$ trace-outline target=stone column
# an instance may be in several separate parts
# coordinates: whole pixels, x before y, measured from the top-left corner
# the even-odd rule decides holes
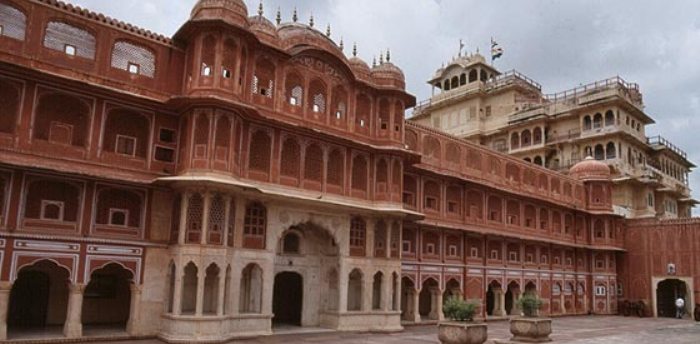
[[[225,222],[222,242],[224,247],[228,247],[228,238],[230,233],[231,232],[229,231],[234,229],[230,228],[229,229],[230,217],[236,214],[231,214],[231,207],[232,197],[230,196],[225,196]]]
[[[198,279],[197,284],[196,295],[195,316],[202,316],[203,312],[204,283],[206,275],[206,271],[207,270],[203,269],[198,271]]]
[[[339,296],[338,305],[338,311],[342,313],[343,312],[347,312],[348,308],[347,306],[348,292],[348,282],[349,278],[347,268],[341,258],[340,267],[339,265],[338,286],[338,298]]]
[[[373,275],[368,276],[363,274],[361,298],[362,296],[361,305],[362,303],[361,310],[364,311],[371,311],[373,308]],[[380,308],[381,306],[381,299],[380,301]]]
[[[438,309],[436,309],[437,319],[439,321],[443,321],[444,319],[443,306],[443,291],[439,289],[436,289],[436,303],[435,307]]]
[[[393,285],[392,275],[387,275],[389,276],[385,276],[382,285],[382,296],[380,308],[386,312],[391,310],[392,298],[392,283]]]
[[[82,327],[81,318],[84,290],[86,285],[77,283],[69,285],[69,295],[68,300],[66,322],[65,320],[63,332],[65,337],[70,338],[77,338],[82,337]]]
[[[505,308],[505,292],[502,288],[499,292],[499,311],[501,313],[497,315],[503,316],[507,315]]]
[[[136,336],[140,334],[140,327],[141,323],[140,314],[141,297],[142,293],[142,288],[139,284],[132,283],[130,286],[131,295],[130,306],[130,313],[126,329],[128,334],[132,336]]]
[[[225,295],[226,271],[224,270],[219,272],[219,277],[218,293],[217,304],[217,315],[219,316],[223,316],[224,314],[224,304],[226,300]]]
[[[204,193],[204,202],[203,207],[202,224],[200,242],[201,245],[205,245],[208,244],[208,235],[209,219],[211,203],[212,194],[208,191]]]
[[[12,286],[11,282],[2,281],[0,284],[0,340],[7,340],[7,317],[9,309],[9,298]]]
[[[178,244],[182,245],[185,243],[187,226],[187,211],[189,204],[190,192],[182,193],[179,228],[178,231]]]
[[[174,279],[173,294],[173,298],[172,303],[173,301],[172,313],[176,315],[181,315],[182,294],[183,280],[182,282],[183,272],[183,268],[181,265],[178,269],[177,264],[176,266]]]
[[[413,305],[412,303],[413,311],[414,323],[419,323],[421,322],[420,311],[419,304],[420,306],[420,291],[419,289],[415,289],[411,292],[413,292]]]

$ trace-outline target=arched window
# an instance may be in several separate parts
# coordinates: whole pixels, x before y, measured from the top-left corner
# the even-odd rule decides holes
[[[209,142],[210,126],[209,116],[205,113],[201,113],[196,115],[194,135],[193,142],[194,140],[194,159],[207,159]]]
[[[392,174],[391,183],[392,185],[391,192],[396,194],[400,194],[401,190],[401,185],[403,173],[401,165],[401,162],[398,160],[394,160],[394,162],[392,168]]]
[[[523,130],[521,134],[521,146],[523,147],[527,147],[531,145],[532,143],[531,134],[530,130]]]
[[[327,101],[327,93],[325,84],[321,80],[315,79],[310,83],[309,90],[309,94],[312,98],[310,103],[310,107],[309,111],[312,113],[314,118],[321,120],[325,120],[326,107]]]
[[[282,245],[282,252],[286,254],[300,254],[300,238],[298,234],[294,232],[289,232],[284,235]]]
[[[354,217],[351,221],[350,226],[350,256],[365,256],[366,254],[365,242],[366,238],[366,222],[362,218],[358,217]]]
[[[255,71],[255,75],[253,76],[252,93],[260,95],[265,97],[272,98],[274,94],[275,70],[275,65],[266,58],[260,57],[256,62]]]
[[[348,98],[346,90],[341,86],[337,86],[333,89],[332,100],[332,119],[337,123],[346,119],[347,114],[347,110]]]
[[[109,112],[106,119],[103,140],[103,148],[105,151],[127,156],[146,159],[149,145],[150,127],[150,122],[147,117],[137,112],[125,109],[114,109]]]
[[[457,185],[449,185],[446,190],[446,210],[449,215],[460,216],[461,218],[462,212],[462,197],[463,191],[461,186]]]
[[[214,156],[217,161],[223,161],[225,162],[229,160],[229,150],[231,131],[231,122],[229,119],[229,117],[224,115],[219,117],[216,121],[215,144]]]
[[[313,143],[306,147],[305,158],[304,179],[321,183],[323,175],[323,152],[320,146],[315,143]]]
[[[478,77],[477,73],[478,74],[476,69],[472,69],[469,73],[469,83],[477,81]]]
[[[386,257],[387,247],[387,227],[386,223],[382,220],[381,220],[376,223],[375,227],[374,240],[374,256],[383,258]]]
[[[266,209],[261,203],[254,202],[247,206],[244,220],[243,243],[243,247],[248,248],[261,249],[265,249],[265,240],[267,216]]]
[[[583,129],[584,131],[593,129],[592,128],[592,121],[590,116],[589,115],[585,115],[583,119]]]
[[[281,176],[293,178],[298,180],[300,173],[300,147],[296,139],[292,138],[287,138],[282,145],[281,156],[280,172]]]
[[[379,112],[378,116],[379,122],[379,129],[383,131],[385,130],[389,130],[390,124],[390,113],[391,109],[389,101],[386,99],[381,99],[379,102]]]
[[[97,191],[96,224],[117,227],[141,228],[143,205],[144,200],[143,195],[130,190],[105,187]]]
[[[199,243],[202,227],[202,223],[204,214],[203,197],[198,193],[194,193],[189,199],[187,211],[186,226],[186,242],[191,243]]]
[[[384,158],[380,158],[377,162],[376,169],[375,174],[376,172],[376,192],[381,194],[388,192],[389,185],[389,181],[388,164]]]
[[[540,208],[539,229],[544,230],[548,230],[549,228],[549,213],[548,209],[544,208]]]
[[[605,126],[611,126],[615,124],[615,118],[614,114],[612,110],[608,110],[605,114]]]
[[[216,47],[216,39],[213,35],[209,35],[204,38],[202,43],[200,52],[201,56],[201,61],[200,74],[205,77],[209,77],[213,76],[215,67]]]
[[[117,41],[114,45],[111,60],[111,66],[114,68],[126,71],[132,74],[145,76],[151,78],[155,76],[156,69],[155,64],[155,55],[147,48],[124,41]]]
[[[459,87],[459,81],[457,76],[455,76],[451,78],[451,88],[454,89]]]
[[[535,156],[533,163],[540,166],[544,166],[542,157],[538,155],[539,156]]]
[[[603,117],[600,113],[596,113],[594,116],[593,121],[593,128],[596,129],[601,128],[603,124]]]
[[[417,184],[416,179],[412,176],[404,173],[403,178],[403,186],[404,184],[403,193],[403,204],[411,208],[415,209],[417,205],[416,203],[417,199]]]
[[[9,80],[0,78],[0,133],[5,133],[10,134],[14,133],[17,125],[17,120],[19,115],[21,94],[21,84],[13,82]],[[0,20],[2,20],[2,16],[1,16],[4,4],[0,3]]]
[[[203,302],[203,306],[202,308],[203,314],[212,315],[216,314],[219,302],[220,295],[219,294],[219,290],[220,268],[214,263],[209,265],[205,271]]]
[[[450,82],[449,80],[445,80],[444,82],[444,86],[443,87],[444,91],[449,91],[450,89]]]
[[[271,143],[271,139],[267,132],[258,129],[251,137],[249,147],[249,169],[255,171],[269,173],[270,167]]]
[[[370,129],[371,107],[371,101],[367,96],[363,94],[359,94],[356,99],[355,127],[356,131],[364,133],[369,133],[371,128]]]
[[[537,145],[542,143],[543,137],[542,133],[542,129],[540,127],[536,127],[533,131],[533,144]]]
[[[507,224],[514,225],[520,225],[520,204],[518,201],[510,200],[507,203]]]
[[[463,72],[460,76],[460,86],[463,85],[465,85],[467,82],[467,75],[464,73]]]
[[[372,310],[380,310],[382,307],[383,280],[383,276],[382,272],[378,272],[373,276],[372,297]]]
[[[326,179],[327,185],[334,186],[338,188],[337,192],[342,192],[343,187],[344,183],[344,174],[345,170],[344,165],[344,155],[340,149],[333,149],[328,156]]]
[[[224,43],[222,65],[222,72],[221,76],[225,81],[234,78],[234,71],[236,66],[237,52],[238,50],[236,41],[230,38],[227,38]]]
[[[292,72],[287,75],[285,83],[285,87],[286,97],[290,105],[300,107],[303,105],[303,81],[301,77],[296,73]]]
[[[520,138],[519,133],[513,133],[511,134],[510,147],[512,149],[516,149],[520,148]]]
[[[4,36],[23,41],[25,39],[26,25],[26,17],[23,12],[16,8],[4,3],[0,3],[0,26],[3,30],[0,30],[0,36]]]
[[[423,205],[424,209],[429,210],[436,211],[440,211],[440,202],[441,198],[440,193],[440,185],[433,181],[426,181],[424,184],[424,203]]]
[[[615,159],[616,157],[616,150],[615,145],[613,142],[609,142],[606,146],[606,159]]]
[[[432,136],[425,136],[424,140],[424,144],[423,155],[430,158],[439,159],[442,157],[441,150],[441,144],[439,140]]]
[[[67,95],[55,93],[42,96],[36,108],[36,116],[34,122],[34,139],[49,141],[50,143],[87,147],[87,135],[90,122],[91,108],[87,103],[75,97]]]
[[[474,219],[483,219],[483,197],[480,191],[470,190],[467,193],[467,212],[468,210],[467,216],[468,216]]]
[[[361,311],[363,302],[363,277],[362,272],[358,269],[353,269],[349,275],[348,281],[347,302],[347,311]]]
[[[396,101],[394,107],[394,127],[395,137],[400,139],[400,134],[404,124],[404,114],[405,108],[403,102],[399,101]]]
[[[523,225],[528,228],[536,228],[536,210],[534,206],[527,204],[529,205],[525,205],[524,210],[524,221]]]
[[[362,155],[356,155],[353,160],[351,186],[353,190],[359,191],[363,192],[361,197],[364,197],[364,194],[367,190],[367,180],[368,168],[367,159]]]
[[[211,198],[211,202],[208,216],[207,243],[212,244],[221,245],[223,242],[223,234],[226,224],[226,202],[223,196],[217,193],[215,196]]]
[[[502,199],[496,196],[490,196],[488,199],[488,219],[491,221],[502,222],[503,220],[502,216],[503,212],[503,204]]]
[[[75,56],[87,59],[94,60],[96,51],[96,40],[94,36],[87,31],[63,22],[58,22],[52,21],[47,24],[43,45],[49,49],[59,51],[71,56]]]
[[[482,69],[480,73],[480,81],[485,82],[488,78],[485,70]]]
[[[255,314],[262,312],[263,270],[256,264],[248,264],[242,271],[240,282],[239,307],[239,313],[246,314],[254,313]]]
[[[597,160],[604,160],[605,158],[605,151],[603,147],[603,145],[599,144],[595,146],[594,153],[594,158]]]
[[[182,279],[181,308],[181,314],[194,314],[196,310],[198,282],[198,268],[193,262],[189,262],[184,269],[184,275]]]

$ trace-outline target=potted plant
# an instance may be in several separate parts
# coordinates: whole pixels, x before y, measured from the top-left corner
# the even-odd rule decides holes
[[[446,344],[483,344],[487,339],[487,325],[484,323],[474,323],[473,318],[476,312],[477,304],[472,302],[467,302],[456,297],[451,297],[443,304],[443,314],[450,320],[439,323],[439,332],[438,337],[441,343]]]
[[[550,318],[541,318],[537,317],[537,313],[543,303],[537,296],[530,294],[526,294],[516,301],[516,306],[523,312],[523,317],[514,318],[510,320],[510,331],[513,336],[511,340],[517,342],[538,343],[551,341],[549,336],[552,331]]]

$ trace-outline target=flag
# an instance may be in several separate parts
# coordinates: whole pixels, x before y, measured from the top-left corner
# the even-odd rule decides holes
[[[491,40],[491,53],[492,61],[494,61],[496,59],[501,57],[503,53],[503,50],[493,38]]]

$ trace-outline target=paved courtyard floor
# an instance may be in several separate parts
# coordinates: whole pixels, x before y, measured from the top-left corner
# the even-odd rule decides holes
[[[554,343],[595,344],[611,343],[618,344],[696,344],[700,343],[700,323],[685,320],[644,318],[613,316],[592,316],[588,317],[572,317],[554,318],[552,338]],[[231,343],[244,344],[291,344],[314,343],[351,344],[365,344],[386,343],[401,344],[438,343],[436,326],[408,326],[403,332],[390,334],[370,333],[352,333],[332,332],[276,335],[249,340],[236,341]],[[507,321],[489,322],[489,343],[496,339],[501,340],[506,340],[510,338]],[[111,343],[115,344],[161,344],[155,340]]]

